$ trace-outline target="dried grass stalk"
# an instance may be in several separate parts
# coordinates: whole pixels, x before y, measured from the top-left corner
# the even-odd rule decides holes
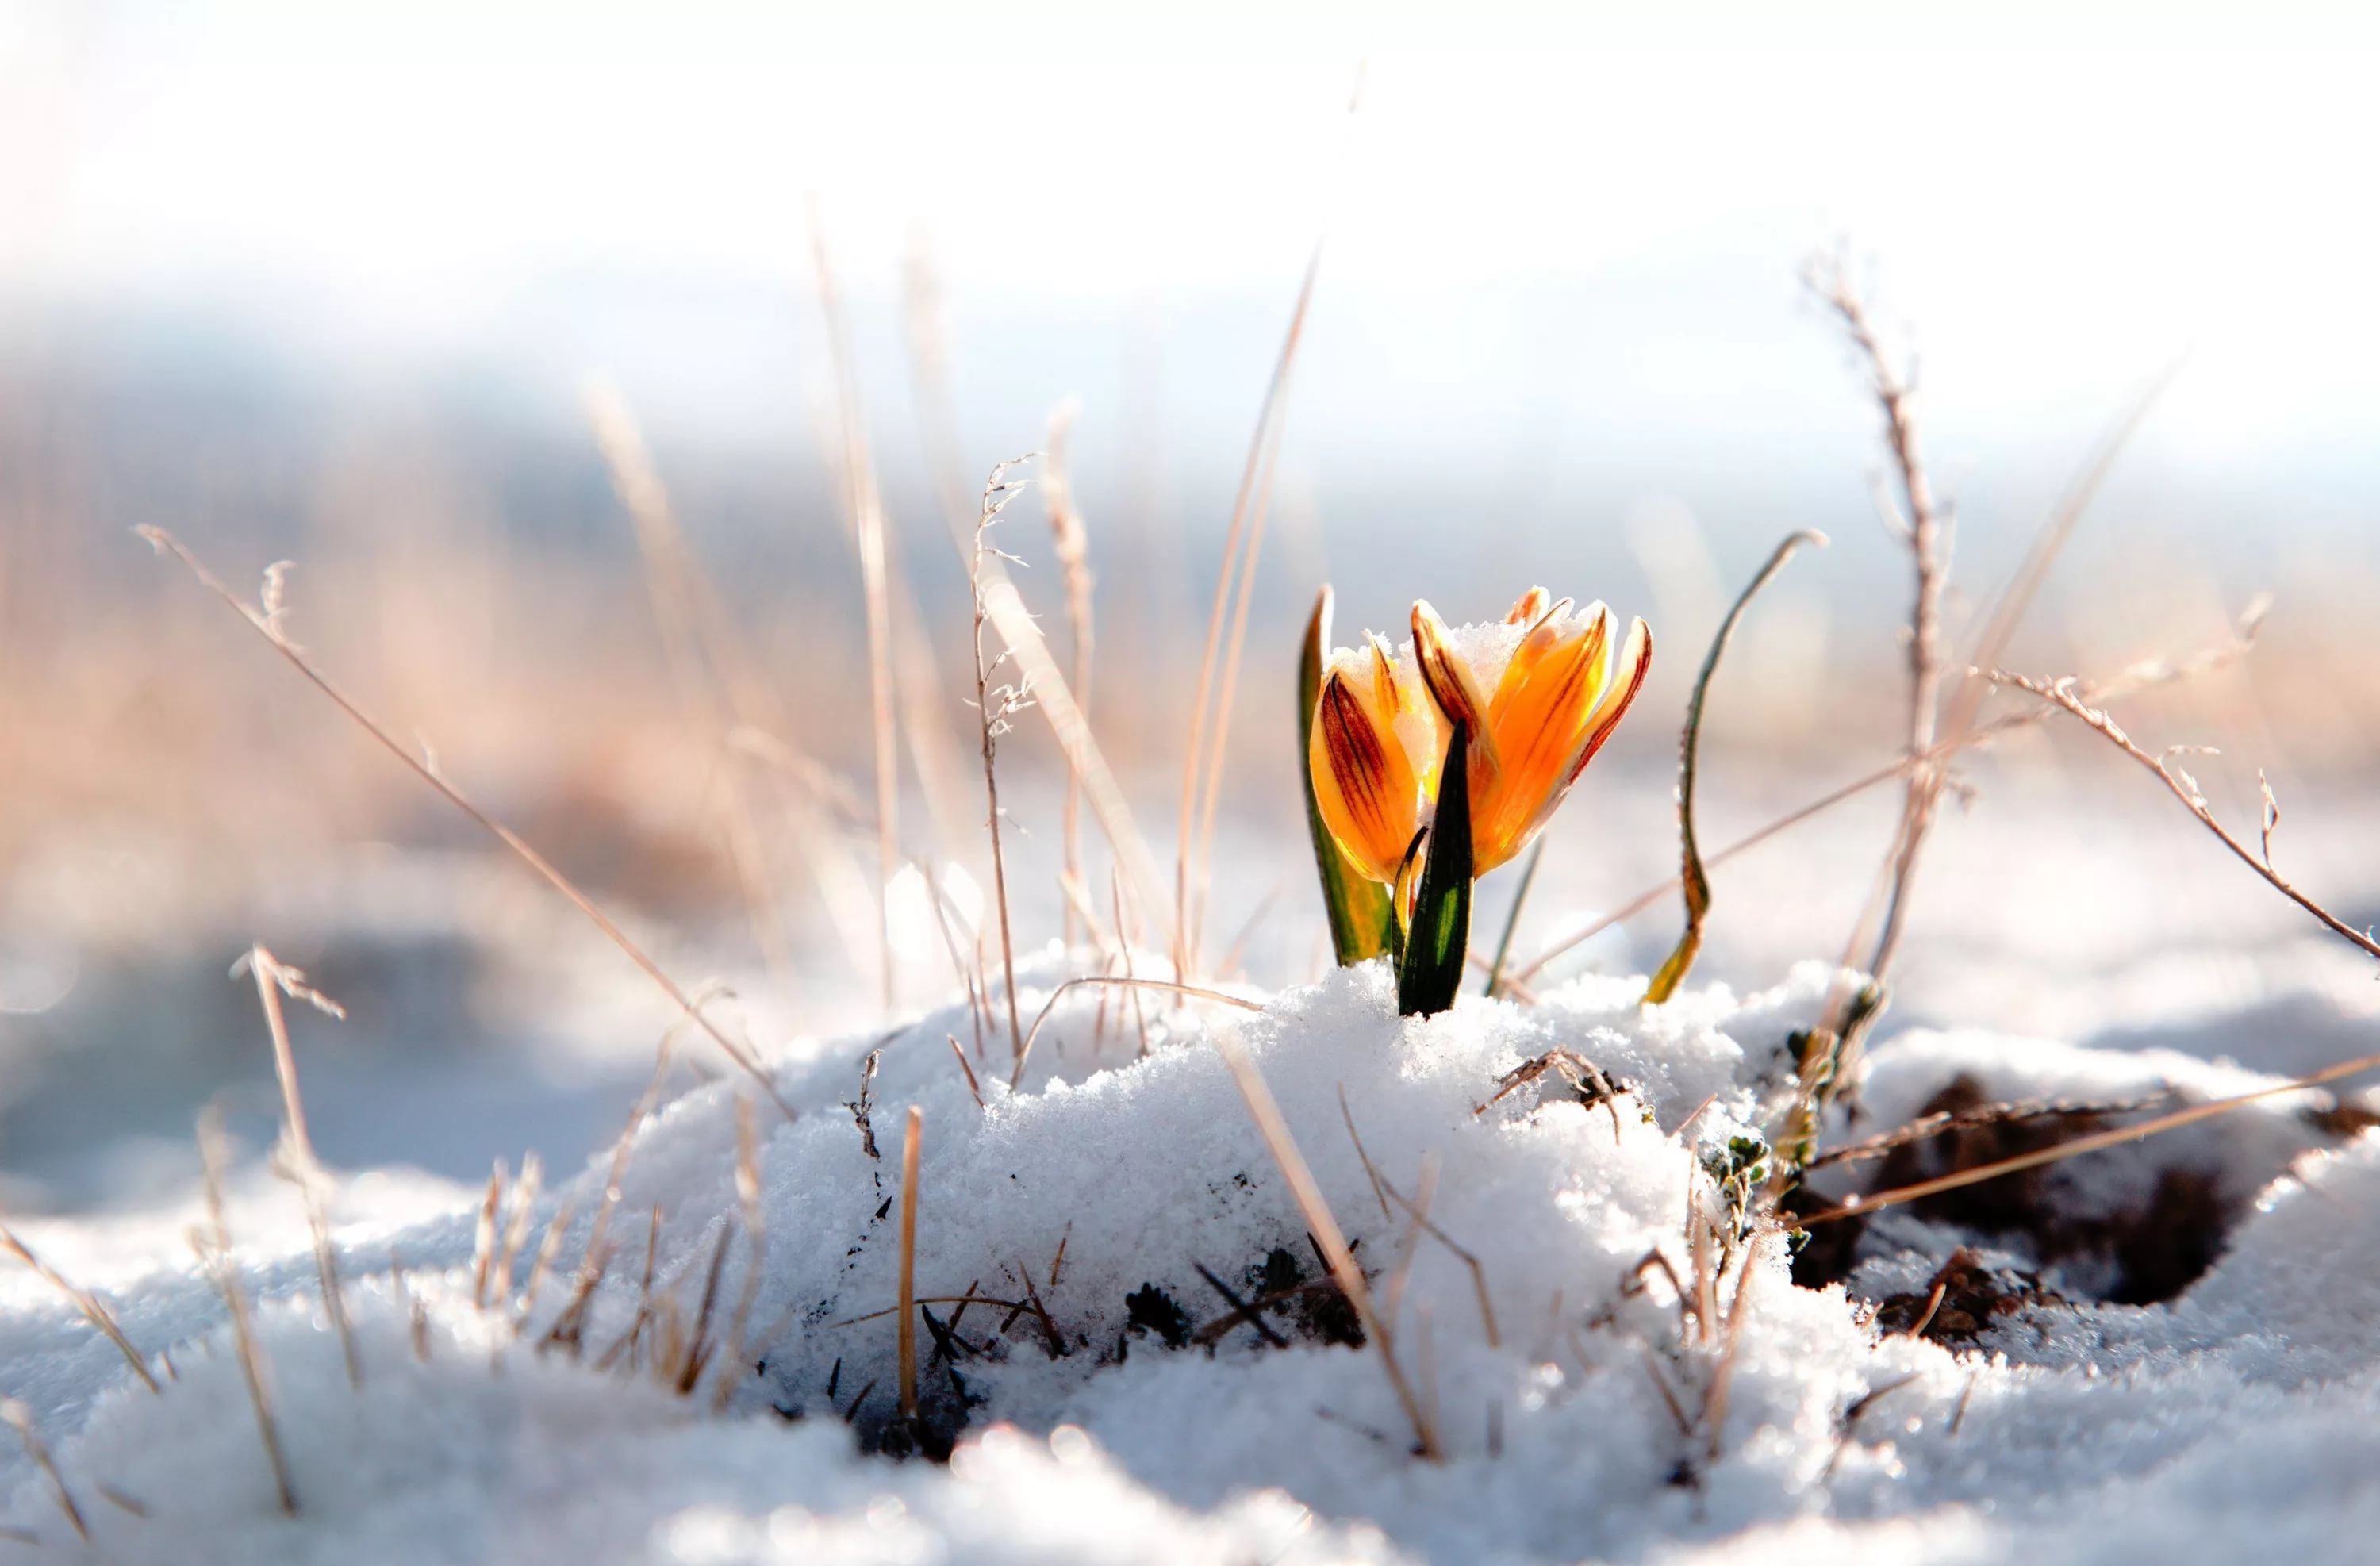
[[[177,558],[200,584],[233,609],[303,676],[384,748],[480,828],[490,833],[591,922],[737,1065],[751,1074],[789,1122],[797,1118],[758,1058],[702,1014],[694,1001],[601,908],[523,839],[485,812],[443,776],[433,764],[415,756],[334,685],[285,633],[279,625],[280,605],[270,602],[262,609],[248,604],[212,575],[187,547],[164,528],[141,526],[134,531],[156,550]]]
[[[155,1375],[129,1341],[113,1314],[92,1291],[75,1284],[33,1253],[5,1221],[0,1221],[0,1253],[15,1259],[68,1300],[90,1325],[114,1345],[134,1373],[152,1393],[162,1390]]]
[[[1443,1450],[1435,1428],[1398,1361],[1387,1326],[1375,1308],[1369,1288],[1262,1076],[1236,1042],[1218,1033],[1212,1039],[1232,1077],[1309,1230],[1322,1250],[1336,1282],[1356,1314],[1369,1341],[1376,1348],[1391,1388],[1413,1427],[1418,1453],[1431,1462],[1443,1461]]]
[[[1070,398],[1052,412],[1049,419],[1042,469],[1042,493],[1052,535],[1052,547],[1063,577],[1073,665],[1071,687],[1087,719],[1090,709],[1094,644],[1093,596],[1094,578],[1088,564],[1087,531],[1073,488],[1068,455],[1073,426],[1080,405]],[[1067,777],[1062,816],[1062,874],[1073,892],[1068,905],[1071,912],[1084,880],[1081,844],[1081,778],[1070,770]],[[1088,930],[1097,928],[1087,908],[1080,913]]]
[[[1176,980],[1186,980],[1195,968],[1203,881],[1210,863],[1214,793],[1220,788],[1235,683],[1246,621],[1246,601],[1260,547],[1287,388],[1305,324],[1324,247],[1318,237],[1307,261],[1285,335],[1262,402],[1232,512],[1206,634],[1195,698],[1190,742],[1184,755],[1174,891],[1173,956]],[[1237,601],[1232,646],[1219,699],[1216,693],[1218,661],[1222,651],[1224,625]],[[1207,760],[1208,797],[1203,814],[1199,807],[1200,761]],[[1208,752],[1211,710],[1213,752]]]
[[[1013,940],[1001,826],[1002,815],[997,781],[996,750],[998,739],[1012,729],[1014,718],[1032,705],[1033,690],[1030,674],[994,686],[990,678],[1007,656],[989,657],[983,634],[990,616],[987,602],[987,562],[1008,558],[989,542],[990,532],[1022,484],[1009,481],[1007,475],[1023,457],[995,465],[983,491],[976,528],[970,575],[973,601],[972,641],[977,707],[998,922],[1001,941],[1005,1001],[1013,1054],[1021,1068],[1024,1045],[1018,1016]]]
[[[2316,1086],[2366,1071],[2380,1070],[2380,1053],[2338,1063],[2289,1082],[2181,1109],[2131,1126],[2114,1128],[1877,1194],[1847,1197],[1840,1206],[1790,1221],[1789,1226],[1803,1228],[1860,1215],[2146,1137],[2235,1111],[2260,1099]]]
[[[922,1110],[913,1104],[907,1111],[904,1141],[902,1186],[897,1342],[900,1416],[905,1421],[916,1421],[918,1411],[917,1381],[915,1258],[918,1178],[922,1138]]]
[[[849,324],[837,292],[823,226],[814,205],[811,215],[813,254],[838,394],[844,482],[861,568],[868,649],[880,873],[879,914],[883,1002],[889,1011],[897,1002],[897,974],[891,929],[890,888],[899,867],[898,827],[899,769],[885,516],[870,455]]]
[[[340,1341],[346,1371],[351,1386],[359,1390],[362,1384],[360,1361],[341,1289],[325,1201],[328,1178],[310,1143],[282,998],[284,994],[305,1001],[326,1014],[344,1020],[345,1009],[306,984],[303,973],[280,963],[260,942],[233,966],[235,977],[244,970],[252,973],[270,1036],[284,1107],[283,1144],[278,1160],[283,1173],[298,1187],[305,1207],[326,1313]]]
[[[31,1408],[21,1401],[12,1398],[0,1402],[0,1418],[17,1430],[28,1458],[49,1482],[55,1503],[79,1538],[88,1541],[91,1536],[84,1516],[34,1425]]]
[[[247,1300],[233,1260],[222,1185],[225,1154],[220,1112],[212,1104],[199,1116],[198,1137],[204,1177],[208,1225],[192,1231],[191,1244],[225,1304],[239,1361],[280,1509],[285,1515],[296,1516],[298,1507],[273,1415],[266,1369]]]

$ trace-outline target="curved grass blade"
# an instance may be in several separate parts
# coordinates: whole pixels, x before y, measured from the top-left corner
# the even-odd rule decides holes
[[[1682,867],[1681,879],[1687,924],[1678,942],[1653,978],[1643,1001],[1655,1005],[1669,1001],[1693,966],[1702,946],[1704,923],[1712,899],[1694,834],[1693,807],[1699,736],[1707,690],[1721,657],[1748,605],[1802,545],[1827,546],[1825,534],[1806,529],[1786,537],[1733,604],[1713,638],[1691,695],[1682,740],[1679,808]]]
[[[1441,774],[1442,781],[1415,892],[1399,974],[1399,1011],[1402,1015],[1430,1014],[1451,1009],[1460,989],[1467,952],[1474,861],[1467,783],[1468,734],[1465,724],[1454,722]]]
[[[1299,669],[1297,770],[1303,782],[1308,825],[1338,964],[1346,967],[1390,951],[1393,923],[1388,889],[1359,875],[1331,836],[1320,817],[1309,762],[1311,732],[1328,653],[1333,595],[1327,584],[1318,594],[1305,634]]]
[[[1545,838],[1541,835],[1532,848],[1509,910],[1506,921],[1490,968],[1484,993],[1490,998],[1497,997],[1501,988],[1513,938],[1545,850]]]

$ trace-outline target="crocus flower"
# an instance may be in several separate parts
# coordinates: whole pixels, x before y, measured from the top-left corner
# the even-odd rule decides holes
[[[1413,640],[1399,649],[1374,635],[1362,649],[1334,650],[1317,698],[1308,757],[1318,809],[1329,831],[1361,875],[1398,888],[1402,910],[1423,832],[1432,824],[1451,722],[1461,721],[1468,731],[1468,774],[1474,875],[1483,874],[1515,856],[1533,841],[1585,766],[1605,743],[1644,682],[1652,654],[1648,627],[1637,618],[1620,637],[1615,615],[1599,601],[1581,611],[1538,588],[1523,596],[1501,624],[1450,630],[1426,601],[1412,606]]]

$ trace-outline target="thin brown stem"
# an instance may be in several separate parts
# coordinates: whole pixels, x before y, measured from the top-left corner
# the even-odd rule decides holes
[[[1000,553],[988,540],[990,530],[1020,485],[1008,482],[1007,475],[1022,457],[994,466],[982,494],[975,535],[970,579],[972,588],[974,677],[996,905],[1001,940],[1006,1007],[1013,1053],[1020,1071],[1025,1046],[1019,1024],[1010,909],[1006,884],[996,764],[996,740],[1010,729],[1012,717],[1030,704],[1030,677],[993,686],[990,677],[1001,661],[989,656],[983,636],[990,615],[987,600],[987,561]]]
[[[1202,878],[1210,850],[1214,792],[1219,788],[1231,714],[1229,709],[1244,641],[1247,594],[1252,587],[1288,384],[1304,332],[1323,251],[1323,239],[1318,237],[1304,273],[1296,300],[1259,412],[1235,497],[1208,625],[1195,698],[1190,742],[1184,757],[1175,884],[1174,965],[1176,980],[1185,980],[1196,965],[1200,894],[1194,885],[1194,865]],[[1218,659],[1222,650],[1224,624],[1236,601],[1237,615],[1221,698],[1215,701]],[[1193,833],[1199,824],[1200,761],[1208,758],[1210,705],[1214,751],[1208,776],[1205,840]]]
[[[703,1014],[694,1001],[599,905],[533,847],[465,795],[432,765],[415,756],[325,675],[300,648],[287,638],[273,614],[243,601],[208,570],[197,556],[164,528],[143,526],[133,530],[154,549],[175,555],[200,584],[237,613],[305,678],[382,747],[462,813],[504,845],[593,924],[739,1067],[749,1073],[789,1122],[797,1118],[758,1058]]]
[[[2344,1077],[2380,1068],[2380,1054],[2360,1057],[2284,1083],[2176,1111],[2133,1125],[2115,1128],[1876,1194],[1847,1197],[1840,1206],[1796,1219],[1781,1220],[1790,1227],[1807,1228],[1867,1213],[2133,1141],[2224,1115],[2267,1098],[2320,1086]]]
[[[306,1210],[325,1309],[341,1344],[345,1366],[351,1387],[360,1389],[362,1380],[360,1362],[339,1280],[324,1196],[328,1178],[310,1142],[282,998],[284,993],[305,1000],[328,1015],[344,1019],[346,1013],[338,1004],[307,985],[302,972],[280,964],[267,949],[257,943],[233,968],[235,977],[244,968],[252,973],[270,1037],[284,1107],[284,1160],[285,1176],[298,1187]]]
[[[1900,528],[1911,555],[1913,585],[1907,649],[1910,679],[1906,754],[1912,763],[1892,854],[1891,885],[1874,950],[1863,970],[1880,982],[1899,944],[1906,897],[1941,793],[1938,768],[1919,759],[1934,748],[1939,714],[1941,601],[1949,573],[1948,534],[1918,443],[1913,382],[1897,369],[1878,339],[1866,307],[1840,260],[1812,266],[1809,285],[1839,317],[1849,338],[1865,363],[1880,411],[1903,505]]]
[[[902,1419],[915,1422],[918,1412],[917,1378],[915,1258],[918,1185],[922,1135],[922,1109],[914,1105],[907,1110],[903,1157],[899,1280],[900,1311],[897,1329],[899,1407]]]
[[[208,1225],[192,1231],[192,1243],[225,1305],[234,1335],[238,1358],[281,1511],[286,1515],[297,1515],[298,1503],[273,1413],[261,1347],[233,1257],[222,1187],[224,1151],[219,1112],[211,1105],[200,1116],[198,1136],[203,1171]]]
[[[2326,928],[2371,956],[2380,957],[2380,941],[2350,926],[2294,886],[2273,868],[2267,857],[2250,848],[2217,820],[2203,793],[2165,757],[2152,756],[2136,744],[2103,708],[2089,705],[2069,680],[2045,681],[1996,669],[1980,675],[1995,686],[2009,686],[2026,691],[2077,719],[2151,773],[2240,862]]]
[[[92,1291],[74,1283],[36,1255],[4,1221],[0,1221],[0,1253],[15,1259],[71,1302],[88,1323],[115,1347],[134,1373],[153,1394],[162,1390],[154,1373],[128,1340],[115,1317]]]
[[[1053,411],[1049,421],[1043,467],[1043,497],[1052,535],[1053,552],[1063,575],[1073,662],[1072,689],[1087,718],[1091,706],[1091,679],[1094,647],[1093,596],[1094,580],[1088,562],[1087,528],[1073,487],[1068,453],[1077,406],[1071,399]],[[1066,780],[1062,819],[1062,874],[1070,888],[1083,885],[1081,842],[1082,780],[1070,770]]]
[[[1165,980],[1097,975],[1070,977],[1054,988],[1027,1031],[1011,1079],[1012,1090],[1019,1084],[1033,1045],[1060,999],[1072,989],[1086,986],[1112,986],[1141,989],[1157,989],[1229,1004],[1252,1013],[1262,1013],[1266,1008],[1261,1003],[1217,990]]]
[[[870,702],[880,869],[879,914],[883,1002],[889,1012],[897,1001],[897,972],[891,929],[890,889],[899,866],[898,835],[899,768],[885,517],[869,450],[849,323],[841,305],[822,222],[813,205],[811,226],[814,260],[841,410],[840,431],[845,489],[861,569],[870,672]]]
[[[1442,1462],[1444,1454],[1437,1432],[1397,1359],[1387,1324],[1378,1317],[1366,1281],[1260,1073],[1236,1043],[1220,1033],[1212,1038],[1298,1208],[1339,1285],[1377,1352],[1392,1390],[1414,1429],[1417,1452],[1430,1462]]]

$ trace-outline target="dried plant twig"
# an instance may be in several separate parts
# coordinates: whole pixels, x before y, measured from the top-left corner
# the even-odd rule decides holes
[[[1002,814],[997,783],[996,741],[1013,727],[1013,718],[1033,703],[1030,675],[995,686],[990,677],[1006,657],[990,658],[983,636],[988,620],[986,561],[991,558],[1013,560],[988,542],[990,532],[1021,485],[1008,480],[1008,473],[1026,457],[1018,457],[994,466],[983,492],[974,537],[974,552],[970,573],[974,609],[972,638],[976,698],[997,912],[1002,950],[1006,1009],[1014,1057],[1021,1072],[1025,1045],[1019,1024],[1011,920],[1001,827]]]
[[[2131,1126],[2115,1128],[1879,1193],[1849,1196],[1838,1207],[1795,1219],[1779,1218],[1789,1227],[1805,1228],[1860,1215],[2146,1137],[2232,1112],[2258,1100],[2318,1086],[2348,1076],[2380,1068],[2380,1054],[2360,1057],[2281,1084],[2184,1108]]]
[[[2250,849],[2220,823],[2189,773],[2172,763],[2173,751],[2153,757],[2135,743],[2105,710],[2087,701],[2072,678],[2046,681],[1994,669],[1980,674],[1992,685],[2023,690],[2075,718],[2156,777],[2236,858],[2324,926],[2370,956],[2380,957],[2380,941],[2349,925],[2298,889],[2272,867],[2269,851],[2270,824],[2278,817],[2267,784],[2264,855]]]
[[[1270,484],[1290,380],[1303,335],[1323,252],[1323,239],[1317,237],[1259,412],[1232,507],[1206,635],[1194,705],[1190,742],[1184,755],[1174,893],[1174,964],[1176,980],[1186,981],[1196,966],[1204,880],[1210,863],[1215,797],[1220,789],[1247,609],[1269,506]],[[1232,637],[1218,697],[1217,674],[1227,615],[1234,618]],[[1200,811],[1200,761],[1208,762],[1204,812]]]
[[[134,1373],[152,1393],[162,1390],[155,1375],[128,1340],[113,1314],[92,1291],[75,1284],[30,1250],[5,1221],[0,1221],[0,1253],[16,1260],[68,1300],[90,1325],[115,1348]]]
[[[324,1195],[329,1181],[310,1139],[282,996],[303,1000],[331,1017],[345,1019],[345,1009],[307,984],[303,973],[278,962],[262,944],[256,944],[233,965],[232,974],[252,973],[268,1029],[284,1107],[284,1130],[279,1162],[283,1173],[298,1187],[306,1210],[326,1314],[340,1341],[346,1376],[354,1389],[362,1386],[361,1366],[338,1275]]]
[[[212,1104],[200,1115],[198,1136],[204,1179],[208,1225],[191,1230],[192,1246],[225,1302],[235,1338],[237,1354],[281,1511],[294,1517],[299,1510],[273,1416],[261,1348],[257,1340],[248,1301],[233,1260],[222,1186],[225,1154],[220,1113]]]
[[[885,518],[868,443],[849,322],[841,308],[823,224],[813,202],[810,224],[814,261],[841,409],[839,432],[844,485],[861,570],[870,669],[870,698],[880,886],[879,895],[882,998],[888,1012],[896,1004],[897,972],[891,924],[890,890],[899,865],[898,832],[899,769]]]
[[[1230,1072],[1312,1235],[1379,1358],[1398,1401],[1414,1429],[1418,1454],[1432,1462],[1443,1462],[1443,1449],[1436,1431],[1397,1359],[1388,1329],[1376,1311],[1369,1288],[1309,1168],[1299,1150],[1264,1079],[1238,1044],[1220,1033],[1211,1038]]]
[[[789,1122],[798,1117],[776,1087],[761,1062],[705,1015],[686,990],[669,977],[599,905],[521,837],[486,813],[443,777],[433,764],[415,756],[340,689],[279,629],[273,613],[248,604],[210,572],[195,554],[164,528],[143,526],[133,530],[160,552],[172,554],[208,589],[241,616],[302,675],[383,747],[480,827],[491,834],[592,923],[738,1066],[749,1073]]]
[[[1070,398],[1054,409],[1049,419],[1042,469],[1042,492],[1052,535],[1053,552],[1063,576],[1073,662],[1071,688],[1087,719],[1090,710],[1094,641],[1093,600],[1094,579],[1088,562],[1087,532],[1073,485],[1068,455],[1079,403]],[[1082,886],[1081,822],[1082,792],[1080,776],[1069,771],[1061,819],[1063,875],[1075,888]]]
[[[49,1482],[55,1503],[79,1538],[87,1541],[91,1537],[84,1516],[36,1427],[30,1407],[19,1400],[12,1398],[0,1402],[0,1419],[17,1430],[27,1456]]]
[[[897,1348],[900,1415],[905,1421],[915,1422],[918,1414],[917,1379],[915,1260],[918,1180],[922,1136],[922,1110],[914,1104],[907,1109],[904,1145],[899,1277],[900,1310],[897,1329]]]
[[[1171,992],[1232,1005],[1252,1013],[1261,1013],[1267,1008],[1261,1003],[1217,990],[1163,980],[1094,975],[1071,977],[1054,988],[1025,1037],[1024,1050],[1019,1054],[1011,1082],[1012,1089],[1021,1081],[1024,1067],[1036,1039],[1059,1000],[1068,991],[1085,986],[1109,986]]]

